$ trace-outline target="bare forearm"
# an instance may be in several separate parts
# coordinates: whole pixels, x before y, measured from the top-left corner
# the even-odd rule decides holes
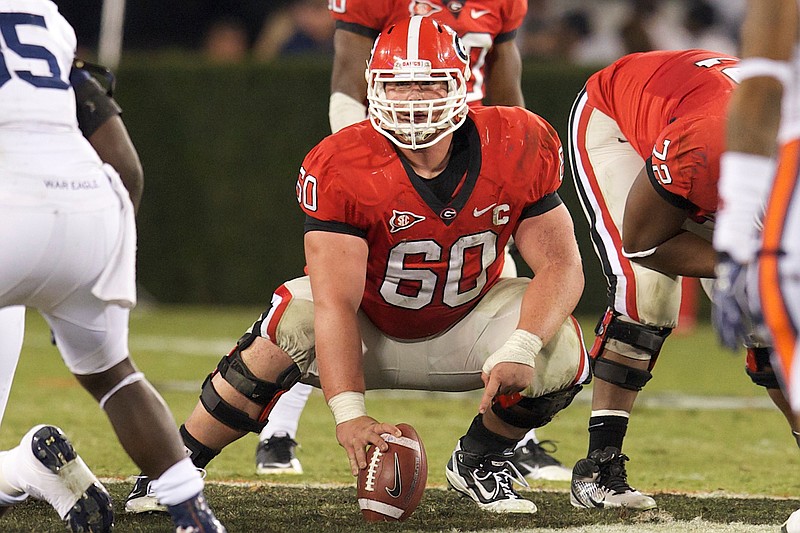
[[[568,316],[572,313],[580,298],[584,285],[584,280],[581,263],[567,265],[554,265],[536,273],[529,286],[523,298],[519,324],[518,328],[526,330],[539,336],[545,344],[552,338]]]
[[[693,277],[713,278],[716,259],[714,250],[710,242],[690,232],[682,232],[658,246],[653,254],[643,257],[630,259],[643,266],[667,275],[675,276],[679,275]]]
[[[770,157],[775,154],[776,146],[776,140],[780,119],[780,105],[783,90],[779,81],[772,78],[755,78],[744,81],[734,94],[731,103],[727,126],[727,150],[756,154]]]
[[[341,311],[327,311],[317,310],[315,321],[316,354],[322,388],[326,400],[344,391],[365,392],[365,383],[363,373],[361,343],[361,338],[356,316],[353,312]]]
[[[508,42],[496,46],[487,60],[486,73],[486,88],[487,92],[484,103],[488,105],[519,106],[524,107],[524,98],[521,87],[522,60],[514,42]]]

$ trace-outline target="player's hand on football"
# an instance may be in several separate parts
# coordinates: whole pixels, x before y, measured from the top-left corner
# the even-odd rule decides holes
[[[492,368],[490,374],[482,373],[482,377],[485,387],[479,408],[479,413],[484,414],[491,406],[494,398],[498,395],[511,394],[520,392],[529,386],[533,379],[535,369],[530,366],[523,364],[508,362],[503,362],[496,365]]]
[[[348,456],[352,475],[357,476],[359,470],[367,467],[366,450],[367,445],[373,444],[383,452],[388,451],[388,444],[382,439],[381,434],[388,433],[399,437],[402,433],[396,426],[386,423],[380,423],[368,416],[362,416],[336,425],[336,434],[338,442],[345,450]]]

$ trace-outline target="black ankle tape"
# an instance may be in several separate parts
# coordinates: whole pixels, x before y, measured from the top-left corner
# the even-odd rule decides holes
[[[629,418],[626,417],[609,415],[611,416],[592,416],[589,420],[589,445],[588,454],[595,450],[602,450],[608,447],[613,447],[621,450],[622,446],[627,430]]]
[[[189,453],[189,457],[194,465],[199,468],[205,468],[210,461],[220,453],[204,445],[191,435],[186,428],[185,425],[181,425],[179,430],[185,447]]]
[[[501,453],[515,446],[517,441],[513,439],[509,439],[495,433],[487,429],[483,423],[482,419],[483,415],[478,414],[473,420],[470,427],[465,435],[461,438],[461,445],[463,450],[480,455],[484,455],[492,453]]]

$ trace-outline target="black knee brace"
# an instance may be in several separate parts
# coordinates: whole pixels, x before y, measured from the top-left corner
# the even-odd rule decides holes
[[[752,347],[747,349],[746,362],[745,369],[748,375],[755,384],[770,389],[780,389],[780,385],[777,377],[772,368],[770,360],[772,349],[767,347]]]
[[[523,397],[519,402],[505,407],[499,402],[493,402],[492,411],[503,421],[518,428],[529,429],[541,427],[550,422],[557,413],[567,407],[582,389],[582,385],[575,385],[569,388],[549,393],[535,398]]]
[[[671,333],[672,328],[650,326],[624,321],[619,319],[620,314],[609,308],[595,328],[596,339],[589,353],[592,363],[592,371],[597,378],[629,390],[640,391],[652,377],[651,371],[654,366],[666,337]],[[602,356],[606,343],[612,339],[635,350],[649,355],[648,370],[637,369],[616,361],[612,361]]]
[[[278,398],[298,382],[301,374],[298,366],[294,363],[279,375],[275,383],[261,380],[252,373],[241,358],[241,350],[252,342],[252,336],[243,346],[237,345],[230,354],[222,358],[216,370],[209,375],[203,384],[200,399],[204,407],[214,418],[235,430],[259,433],[266,424],[268,415]],[[213,386],[212,378],[217,373],[239,392],[252,401],[260,405],[264,408],[255,421],[247,413],[231,405],[222,398]]]

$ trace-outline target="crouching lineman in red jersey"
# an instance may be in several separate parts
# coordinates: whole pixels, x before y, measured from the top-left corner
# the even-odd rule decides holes
[[[657,502],[628,485],[622,446],[635,398],[648,381],[663,343],[677,323],[681,292],[681,276],[714,278],[716,255],[710,243],[713,219],[718,205],[717,184],[724,138],[726,106],[736,85],[737,58],[700,50],[640,53],[626,56],[590,77],[573,108],[570,124],[570,155],[576,187],[589,220],[591,235],[609,283],[609,308],[597,326],[595,343],[590,351],[595,378],[590,419],[588,458],[578,461],[573,470],[571,501],[576,507],[605,507],[654,508]],[[793,430],[798,430],[769,361],[770,348],[750,342],[746,369],[752,380],[765,388],[790,422]]]
[[[309,276],[289,281],[274,292],[272,304],[204,383],[200,401],[180,431],[196,465],[202,466],[228,444],[248,433],[261,431],[277,398],[299,380],[320,386],[335,418],[337,439],[346,452],[353,474],[366,467],[365,447],[371,443],[386,451],[381,433],[401,434],[393,424],[380,423],[366,413],[365,389],[411,389],[445,391],[485,390],[475,419],[457,444],[445,471],[450,485],[488,511],[534,513],[537,507],[514,491],[512,481],[525,481],[510,461],[513,446],[530,428],[544,425],[569,404],[591,376],[578,325],[570,315],[583,290],[582,266],[569,213],[558,196],[563,170],[561,146],[554,128],[524,108],[491,107],[469,110],[466,101],[467,56],[455,32],[432,19],[416,16],[388,28],[377,39],[367,72],[370,119],[325,138],[304,160],[297,185],[298,201],[306,214],[305,249]],[[500,279],[505,244],[513,234],[522,255],[536,273],[535,278]]]
[[[467,101],[469,105],[525,105],[521,87],[522,64],[516,38],[527,12],[527,0],[470,0],[469,4],[444,0],[331,0],[328,5],[331,15],[336,21],[329,115],[332,133],[367,118],[366,98],[367,84],[364,74],[364,66],[369,59],[374,42],[381,30],[414,15],[430,17],[449,26],[458,34],[470,57],[471,74],[467,82]],[[302,465],[295,454],[297,428],[304,407],[313,387],[299,383],[280,398],[271,414],[269,423],[261,433],[256,452],[256,470],[259,475],[303,473]],[[533,430],[516,445],[514,463],[528,480],[571,481],[571,471],[550,454],[557,450],[554,441],[540,441]],[[502,277],[515,277],[517,273],[515,262],[507,247]],[[131,494],[132,498],[147,494],[146,487],[140,485],[138,490]]]

